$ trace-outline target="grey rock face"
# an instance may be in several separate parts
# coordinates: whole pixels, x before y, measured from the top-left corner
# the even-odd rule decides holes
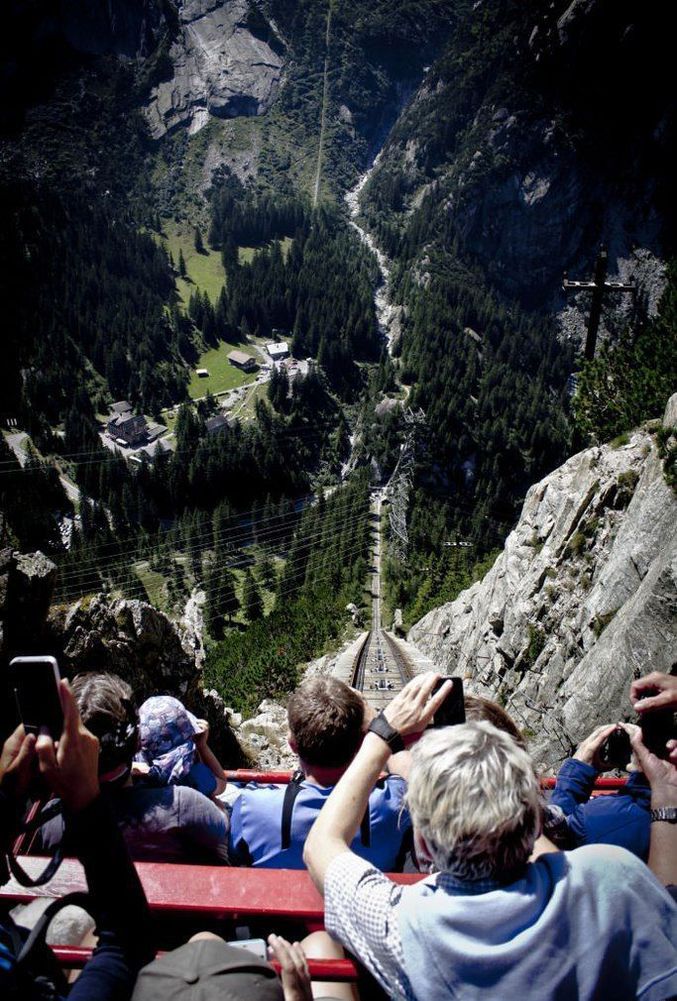
[[[634,433],[628,444],[617,448],[607,445],[581,452],[529,490],[518,525],[506,541],[504,551],[484,579],[466,590],[453,602],[430,613],[410,630],[409,636],[444,672],[465,675],[470,690],[501,701],[531,738],[532,751],[541,767],[554,768],[595,725],[632,716],[628,696],[630,679],[653,670],[670,672],[677,648],[677,496],[666,483],[652,433],[645,428]],[[670,424],[677,407],[677,395],[669,402],[665,417]]]
[[[226,768],[245,763],[246,759],[229,725],[221,700],[214,698],[203,689],[201,665],[203,655],[201,639],[189,621],[178,626],[164,614],[145,602],[96,595],[81,600],[72,606],[60,606],[52,609],[47,625],[47,642],[50,652],[56,653],[64,675],[70,676],[83,671],[105,671],[117,674],[130,685],[139,704],[153,694],[170,694],[180,699],[197,715],[208,720],[210,727],[210,745]]]
[[[160,83],[154,90],[146,114],[153,137],[158,138],[179,125],[187,125],[189,133],[194,134],[207,124],[210,116],[223,118],[260,114],[268,108],[278,89],[282,73],[283,61],[266,42],[256,37],[247,29],[245,21],[248,9],[246,0],[184,0],[179,5],[180,31],[169,52],[174,68],[174,78]]]

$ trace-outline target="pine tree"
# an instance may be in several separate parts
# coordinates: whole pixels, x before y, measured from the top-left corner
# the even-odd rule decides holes
[[[202,235],[199,227],[196,227],[194,233],[194,242],[195,250],[200,254],[205,253],[205,250]]]
[[[259,590],[249,568],[245,573],[243,592],[243,600],[245,615],[250,623],[254,622],[262,618],[264,609],[261,595]]]
[[[180,247],[179,252],[178,268],[180,276],[185,279],[187,275],[187,270],[185,260],[182,249]]]

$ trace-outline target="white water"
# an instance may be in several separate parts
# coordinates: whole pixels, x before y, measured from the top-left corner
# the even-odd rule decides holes
[[[357,183],[344,197],[350,213],[350,223],[360,236],[362,241],[376,258],[381,276],[381,280],[375,292],[374,299],[378,328],[387,344],[388,350],[392,354],[393,345],[399,331],[400,307],[394,306],[390,300],[390,284],[391,264],[386,255],[379,249],[371,235],[356,221],[359,214],[359,195],[379,162],[381,154],[379,152],[371,167],[359,179]]]

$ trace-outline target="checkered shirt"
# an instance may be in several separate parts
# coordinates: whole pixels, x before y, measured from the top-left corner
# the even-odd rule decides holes
[[[396,916],[396,909],[402,894],[403,887],[394,883],[380,871],[350,851],[345,851],[331,861],[325,877],[325,924],[327,931],[357,957],[395,1001],[417,1001],[404,970],[404,956]]]

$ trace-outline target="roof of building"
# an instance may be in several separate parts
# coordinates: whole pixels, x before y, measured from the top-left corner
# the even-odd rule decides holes
[[[111,418],[108,423],[108,427],[120,428],[132,426],[145,427],[146,425],[146,418],[142,415],[136,415],[129,413],[122,413]]]
[[[132,406],[130,402],[125,400],[121,400],[123,401],[118,401],[112,404],[110,408],[110,413],[117,415],[123,414],[132,411]]]
[[[266,349],[271,356],[282,354],[287,354],[289,351],[288,343],[283,341],[281,342],[273,342],[266,344]]]
[[[206,420],[205,425],[207,433],[211,433],[228,428],[231,422],[223,415],[216,415]]]
[[[251,356],[238,350],[233,350],[228,355],[228,360],[233,363],[242,365],[251,362],[255,362],[255,359]]]

